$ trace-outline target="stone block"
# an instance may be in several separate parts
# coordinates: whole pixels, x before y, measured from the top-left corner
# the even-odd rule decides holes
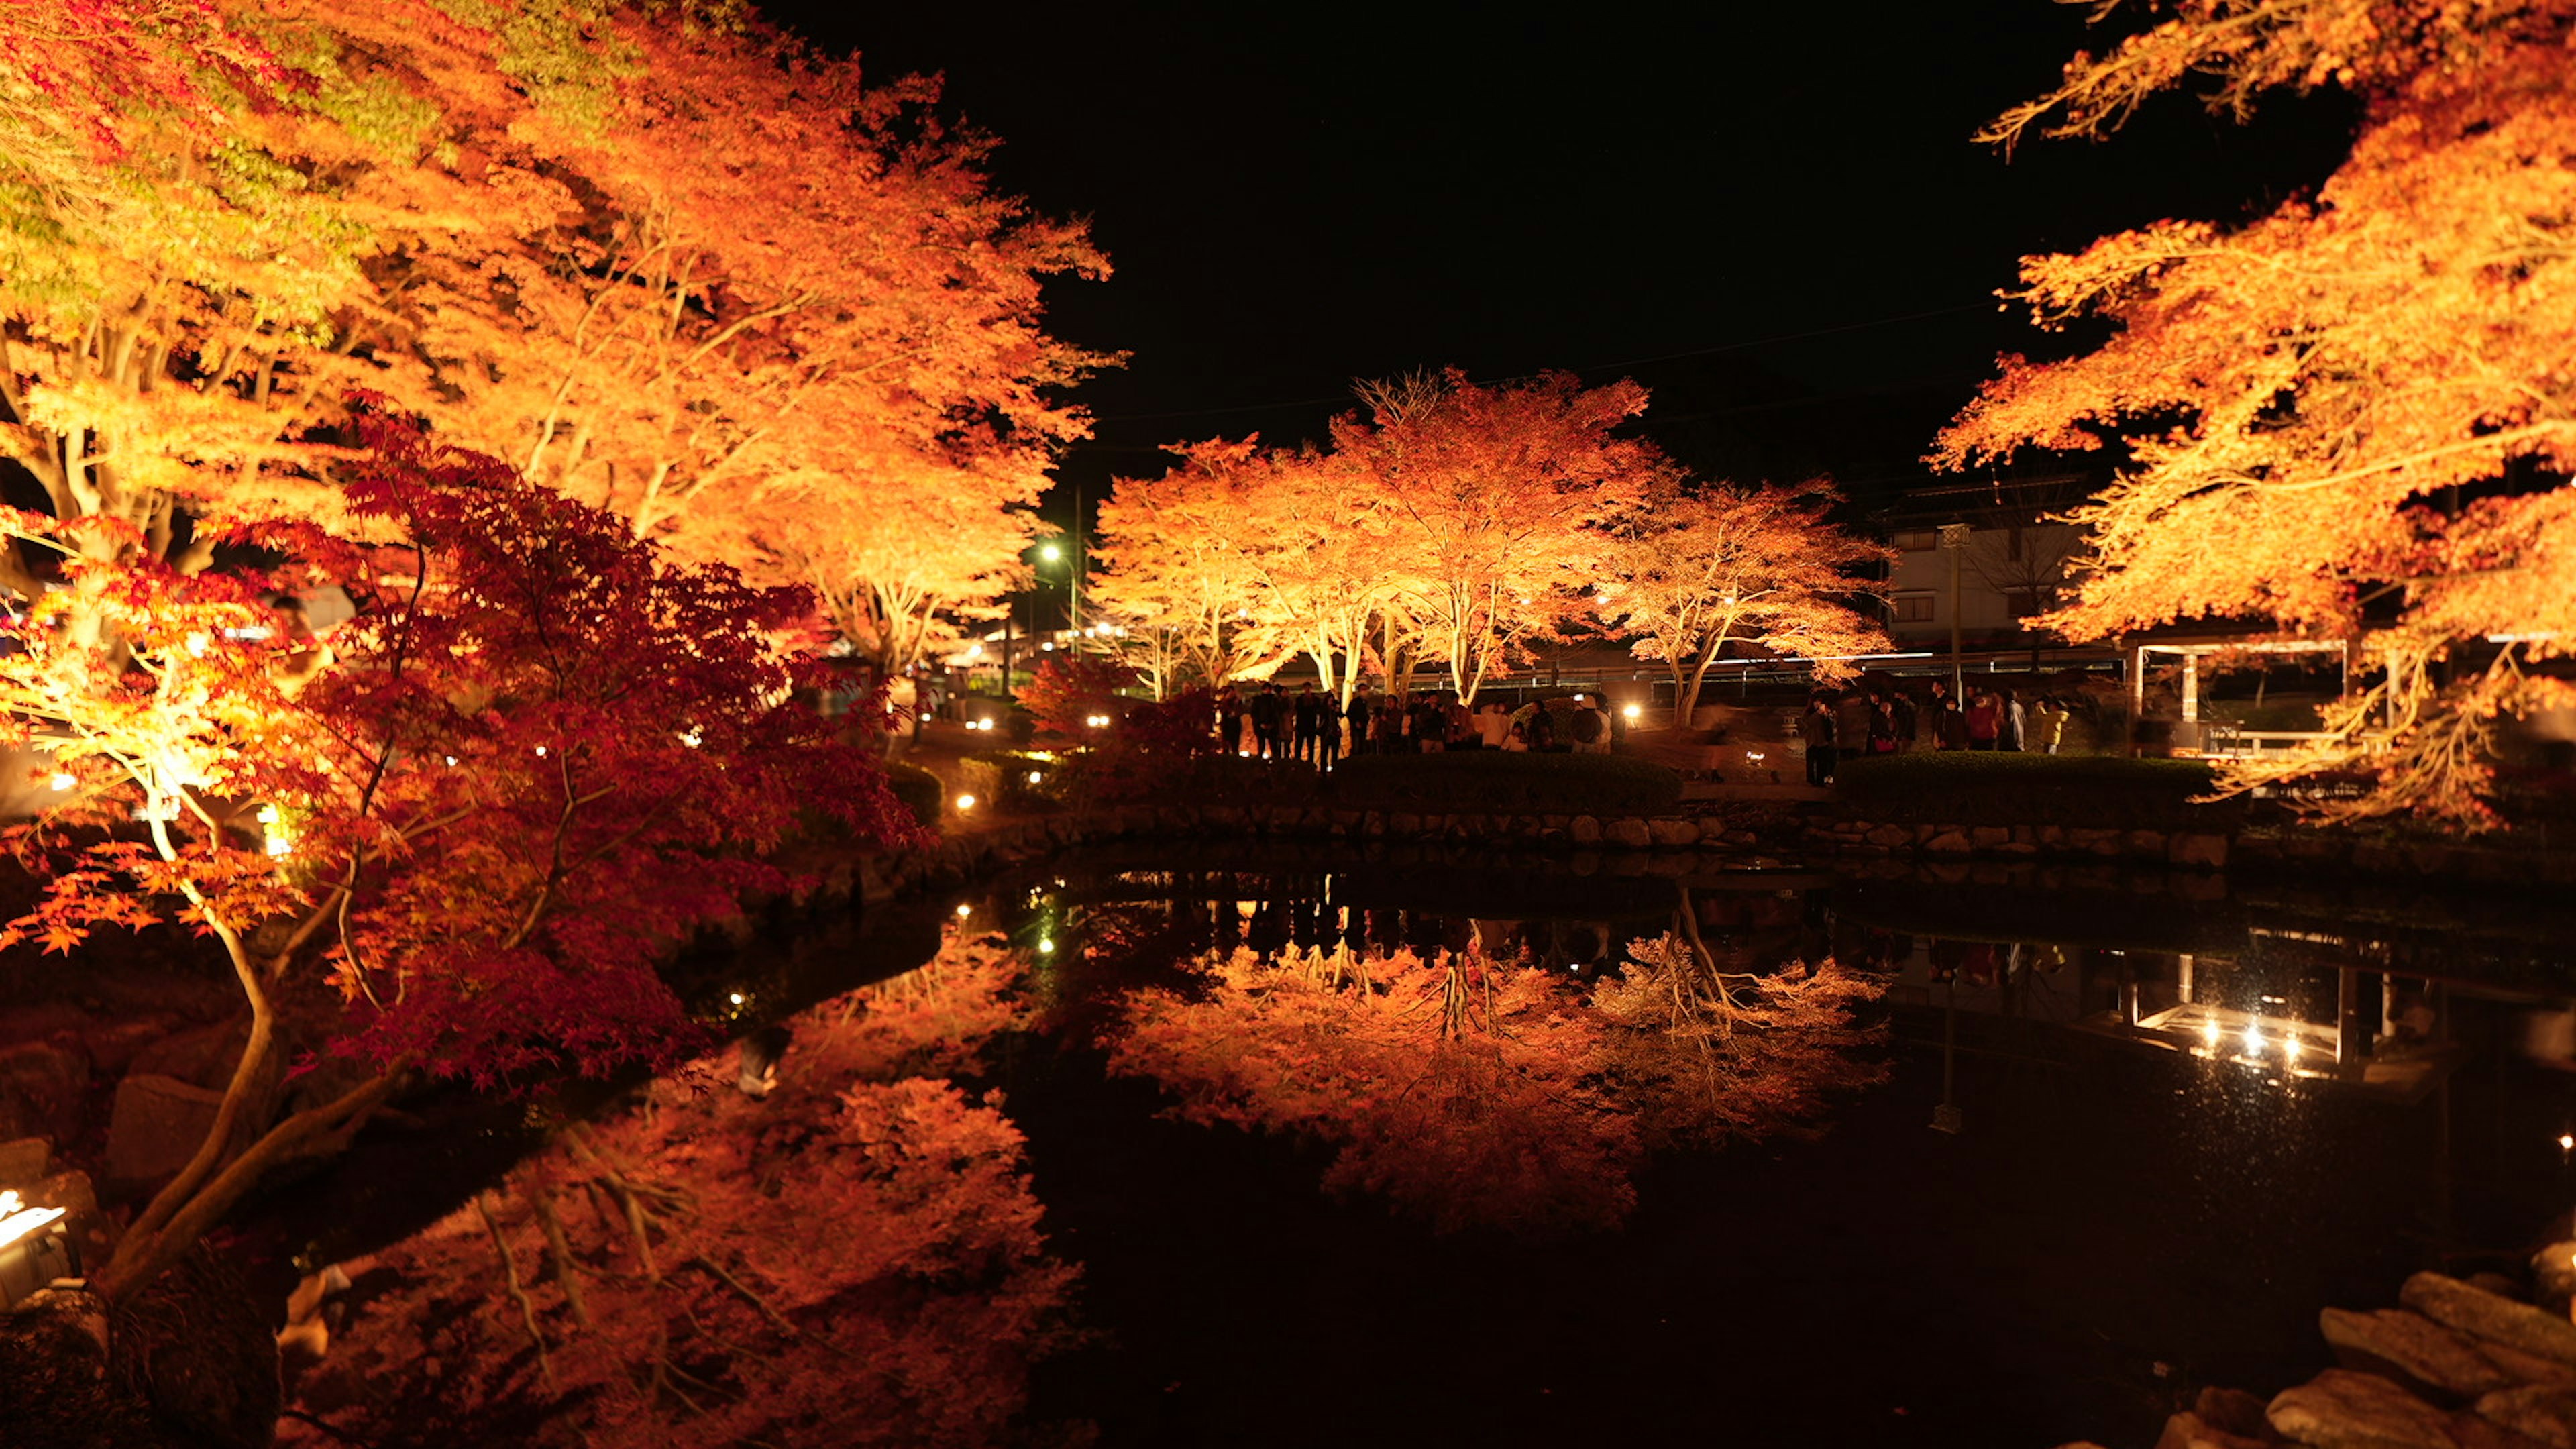
[[[1913,833],[1909,828],[1896,825],[1881,825],[1868,832],[1865,838],[1871,844],[1890,849],[1915,843]]]
[[[170,1077],[157,1075],[132,1075],[121,1081],[116,1092],[105,1153],[105,1171],[111,1183],[144,1183],[174,1173],[190,1159],[211,1128],[223,1094]]]
[[[2183,832],[2173,834],[2168,840],[2167,857],[2174,866],[2193,869],[2223,870],[2227,862],[2230,846],[2229,836],[2214,832]]]
[[[0,1143],[0,1187],[23,1188],[46,1176],[51,1161],[51,1142],[41,1137],[26,1137]]]
[[[89,1080],[88,1057],[74,1044],[38,1041],[0,1049],[0,1139],[42,1135],[60,1142],[77,1137],[83,1124],[83,1108]]]
[[[2283,1391],[2270,1402],[2266,1417],[2274,1429],[2296,1442],[2325,1449],[2457,1449],[2457,1442],[2448,1431],[2448,1416],[2383,1377],[2346,1370],[2329,1369],[2310,1382]]]
[[[2504,1389],[2484,1395],[2476,1404],[2476,1415],[2553,1449],[2576,1449],[2576,1389],[2554,1386],[2533,1386]]]
[[[1646,822],[1651,842],[1658,847],[1678,847],[1696,844],[1700,836],[1699,827],[1687,819],[1657,818]]]
[[[1609,822],[1602,827],[1604,843],[1630,848],[1644,848],[1652,844],[1652,837],[1646,821],[1631,817],[1624,817]]]
[[[2196,1413],[2182,1412],[2170,1416],[2163,1432],[2155,1442],[2154,1449],[2269,1449],[2275,1441],[2234,1433],[2210,1423]]]
[[[1597,845],[1603,839],[1603,828],[1600,819],[1590,815],[1575,815],[1566,827],[1572,840],[1579,846]]]
[[[2012,842],[2012,829],[2002,826],[1975,826],[1969,830],[1970,845],[1979,850],[1988,850]]]
[[[2344,1367],[2382,1374],[2419,1391],[2432,1390],[2467,1399],[2513,1386],[2516,1382],[2465,1337],[2417,1313],[2400,1309],[2363,1313],[2327,1307],[2319,1316],[2322,1333]]]
[[[1922,842],[1922,849],[1929,853],[1945,855],[1963,855],[1969,853],[1973,848],[1969,835],[1957,830],[1949,830],[1933,836]]]
[[[2126,844],[2128,853],[2143,858],[2163,860],[2167,852],[2167,838],[2164,832],[2149,830],[2134,830],[2126,833]]]
[[[2576,1366],[2576,1324],[2563,1316],[2546,1313],[2530,1305],[2511,1301],[2441,1274],[2420,1271],[2409,1278],[2400,1292],[2400,1304],[2463,1334],[2557,1362]]]

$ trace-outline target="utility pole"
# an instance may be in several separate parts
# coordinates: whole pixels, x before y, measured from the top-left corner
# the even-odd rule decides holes
[[[1072,630],[1072,644],[1077,655],[1082,652],[1081,591],[1085,562],[1086,527],[1083,506],[1082,486],[1078,481],[1075,486],[1074,537],[1069,585],[1069,624]]]
[[[1949,555],[1951,591],[1950,613],[1951,641],[1950,651],[1953,674],[1951,698],[1962,701],[1964,694],[1961,615],[1962,609],[1962,557],[1969,541],[1970,527],[1963,523],[1939,525],[1939,547]]]

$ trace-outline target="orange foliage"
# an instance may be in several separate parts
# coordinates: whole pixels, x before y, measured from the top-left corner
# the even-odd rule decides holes
[[[281,1425],[282,1443],[326,1445],[349,1433],[386,1446],[467,1443],[671,1446],[790,1442],[980,1447],[1006,1440],[1025,1411],[1029,1364],[1064,1344],[1075,1270],[1047,1253],[1017,1131],[990,1098],[976,1103],[946,1081],[901,1074],[929,1064],[957,1067],[1008,1020],[1009,963],[991,942],[953,940],[932,965],[801,1017],[776,1093],[759,1102],[692,1076],[658,1084],[637,1111],[572,1129],[514,1174],[512,1191],[492,1193],[378,1257],[357,1279],[364,1305],[299,1389],[298,1410],[332,1425],[332,1435],[291,1419]]]
[[[1676,685],[1675,725],[1687,726],[1709,668],[1733,642],[1753,645],[1772,653],[1813,657],[1819,679],[1845,678],[1858,668],[1847,656],[1889,648],[1882,629],[1847,603],[1869,587],[1855,572],[1893,557],[1887,550],[1854,539],[1826,520],[1839,495],[1820,482],[1801,489],[1710,486],[1693,493],[1668,492],[1615,531],[1595,591],[1594,610],[1611,628],[1635,636],[1631,651],[1639,658],[1665,661]]]
[[[1631,947],[1635,963],[1586,1001],[1541,970],[1461,954],[1430,962],[1405,951],[1384,960],[1316,950],[1265,960],[1246,950],[1207,959],[1202,993],[1141,992],[1110,1041],[1113,1071],[1152,1076],[1176,1094],[1180,1117],[1316,1137],[1338,1149],[1325,1184],[1338,1192],[1371,1192],[1444,1231],[1483,1227],[1534,1235],[1617,1226],[1635,1203],[1630,1176],[1648,1146],[1763,1136],[1811,1119],[1829,1094],[1877,1080],[1876,1070],[1853,1054],[1876,1039],[1851,1014],[1877,987],[1831,966],[1762,977],[1721,976],[1701,965],[1690,946],[1669,937]]]
[[[1989,134],[2102,133],[2153,90],[2206,76],[2215,105],[2242,112],[2265,89],[2345,85],[2368,99],[2368,118],[2348,158],[2317,194],[2238,229],[2175,221],[2107,238],[2080,254],[2026,259],[2022,297],[2044,327],[2096,315],[2118,324],[2112,341],[2073,360],[2008,364],[1941,440],[1936,461],[1958,467],[2032,448],[2127,447],[2131,464],[2112,487],[2073,516],[2092,532],[2093,566],[2049,624],[2082,638],[2191,618],[2254,620],[2297,633],[2364,639],[2380,683],[2328,714],[2329,741],[2297,762],[2235,771],[2237,785],[2336,766],[2376,772],[2381,788],[2342,814],[2410,812],[2472,826],[2488,824],[2496,717],[2576,703],[2576,688],[2533,669],[2576,647],[2576,414],[2576,171],[2576,72],[2567,63],[2576,5],[2561,0],[2434,5],[2430,0],[2327,0],[2306,4],[2184,0],[2169,19],[2098,59],[2078,57],[2061,89],[2002,118]]]

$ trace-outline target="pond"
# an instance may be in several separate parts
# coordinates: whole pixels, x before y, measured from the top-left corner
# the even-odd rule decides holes
[[[2165,1414],[2203,1383],[2273,1390],[2325,1366],[2317,1309],[2384,1305],[2415,1267],[2470,1271],[2514,1250],[2576,1194],[2570,1086],[2576,1048],[2567,923],[2542,905],[2479,905],[2182,876],[1993,867],[1719,870],[1673,878],[1624,862],[1296,846],[1135,846],[1079,852],[932,903],[953,937],[998,934],[1024,969],[1036,1025],[1006,1035],[968,1085],[995,1089],[1021,1132],[1049,1246],[1080,1268],[1079,1339],[1038,1366],[1029,1407],[1037,1421],[1091,1423],[1105,1444],[1616,1443],[1685,1435],[1698,1442],[1801,1445],[2151,1443]],[[1323,1191],[1334,1150],[1307,1137],[1176,1120],[1163,1085],[1109,1068],[1121,1017],[1140,990],[1202,991],[1189,967],[1217,952],[1529,962],[1575,998],[1617,975],[1628,944],[1679,931],[1727,973],[1833,958],[1870,979],[1879,1079],[1786,1130],[1638,1154],[1631,1206],[1617,1227],[1529,1237],[1474,1226],[1443,1234],[1379,1193]],[[886,940],[842,945],[872,976],[927,946],[920,912]]]

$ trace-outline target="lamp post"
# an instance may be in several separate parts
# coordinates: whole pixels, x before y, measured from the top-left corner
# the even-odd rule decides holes
[[[1951,593],[1950,610],[1951,644],[1950,651],[1953,674],[1951,699],[1962,699],[1964,689],[1962,661],[1962,632],[1961,628],[1962,588],[1961,560],[1969,541],[1970,529],[1965,523],[1941,524],[1938,529],[1939,547],[1949,555]]]

